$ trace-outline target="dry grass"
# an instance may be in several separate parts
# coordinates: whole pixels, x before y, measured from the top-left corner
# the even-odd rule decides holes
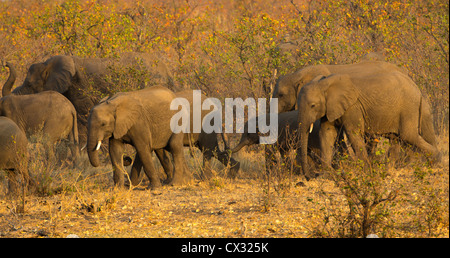
[[[296,185],[302,178],[287,173],[284,178],[273,176],[268,193],[267,179],[264,174],[263,155],[260,150],[238,153],[236,158],[242,161],[241,171],[236,180],[226,179],[226,169],[214,161],[214,177],[206,181],[194,180],[183,186],[165,186],[158,190],[112,189],[112,171],[110,165],[93,169],[88,163],[87,157],[83,156],[77,164],[77,169],[55,169],[51,175],[51,182],[46,191],[26,196],[25,213],[16,212],[17,199],[7,197],[5,181],[0,189],[0,237],[65,237],[71,233],[83,237],[279,237],[346,237],[346,219],[348,215],[347,200],[333,181],[323,177],[307,182],[302,186]],[[382,220],[370,231],[384,237],[449,237],[448,196],[449,183],[448,156],[448,137],[440,143],[445,158],[441,168],[429,168],[412,164],[400,169],[390,169],[386,188],[402,186],[397,198],[385,205]],[[186,151],[190,170],[195,174],[199,172],[198,157],[191,158]],[[38,162],[31,161],[31,168],[36,167]],[[38,171],[31,171],[35,178]]]

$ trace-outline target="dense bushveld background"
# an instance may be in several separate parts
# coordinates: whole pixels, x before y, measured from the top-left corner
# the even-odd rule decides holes
[[[61,168],[56,164],[46,165],[39,150],[31,149],[35,156],[30,171],[41,184],[38,192],[20,200],[8,199],[3,185],[0,203],[0,236],[65,236],[73,232],[81,236],[246,237],[270,236],[307,237],[313,236],[328,237],[362,236],[373,233],[388,237],[448,237],[448,172],[449,82],[449,1],[405,1],[359,0],[349,1],[289,0],[149,1],[102,0],[93,1],[19,0],[0,2],[0,60],[14,63],[18,71],[18,84],[23,80],[30,65],[57,54],[75,55],[85,57],[114,57],[123,52],[133,51],[154,53],[161,57],[171,70],[175,82],[173,90],[200,89],[211,97],[268,97],[277,77],[308,65],[319,64],[345,64],[376,56],[405,68],[432,105],[436,132],[444,158],[441,166],[431,168],[427,162],[416,159],[403,158],[395,168],[382,148],[377,152],[378,160],[369,172],[345,158],[340,161],[342,169],[331,175],[309,182],[303,187],[295,183],[300,180],[285,168],[265,177],[261,148],[256,147],[235,156],[243,163],[241,173],[233,182],[225,178],[226,169],[216,165],[216,177],[205,182],[197,181],[183,187],[165,187],[157,191],[111,190],[110,167],[91,169],[85,156],[76,169]],[[140,74],[128,74],[117,90],[128,90],[127,82],[147,78],[134,78]],[[198,171],[201,159],[187,156],[192,172]],[[7,80],[7,69],[0,67],[0,84]]]

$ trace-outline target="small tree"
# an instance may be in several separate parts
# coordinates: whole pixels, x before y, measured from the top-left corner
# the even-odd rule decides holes
[[[345,220],[341,225],[347,227],[342,230],[343,236],[358,237],[365,237],[375,230],[376,225],[380,223],[385,218],[389,216],[388,204],[395,200],[400,189],[395,183],[388,171],[386,167],[387,160],[381,162],[375,161],[370,164],[367,164],[359,160],[355,162],[344,159],[340,163],[340,169],[335,172],[330,172],[330,178],[334,181],[340,192],[346,199],[348,207],[348,213]]]

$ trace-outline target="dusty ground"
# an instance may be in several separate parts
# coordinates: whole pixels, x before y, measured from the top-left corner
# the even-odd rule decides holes
[[[224,175],[225,169],[216,171],[216,176],[206,181],[194,180],[183,186],[165,186],[156,190],[130,189],[115,190],[111,187],[112,183],[110,165],[96,170],[84,164],[85,170],[65,170],[54,176],[52,185],[53,189],[45,194],[33,194],[25,197],[25,213],[19,212],[21,204],[20,199],[12,199],[6,196],[5,182],[2,183],[0,205],[0,236],[17,238],[42,237],[65,237],[73,233],[81,237],[160,237],[164,238],[185,237],[341,237],[348,210],[344,196],[331,180],[323,177],[307,182],[302,186],[296,184],[304,179],[294,175],[272,176],[269,187],[267,180],[261,172],[263,168],[262,155],[258,152],[244,152],[236,157],[242,161],[242,169],[236,180],[227,179]],[[449,186],[448,147],[445,151],[444,165],[439,168],[428,169],[411,165],[400,169],[389,169],[387,192],[402,187],[396,199],[385,206],[388,213],[375,228],[372,232],[384,237],[449,237],[448,192]],[[191,159],[190,166],[193,170],[195,165]]]

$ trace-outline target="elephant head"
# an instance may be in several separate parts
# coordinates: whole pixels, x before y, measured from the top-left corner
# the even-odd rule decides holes
[[[300,90],[297,101],[298,109],[299,134],[300,152],[299,156],[301,165],[304,173],[307,177],[309,171],[307,165],[307,156],[308,136],[313,130],[314,123],[319,119],[325,119],[330,122],[333,122],[341,117],[347,109],[357,102],[358,96],[357,91],[350,79],[349,75],[344,74],[342,75],[318,76]]]
[[[88,133],[86,146],[91,165],[95,167],[100,165],[98,153],[103,140],[109,139],[112,137],[115,139],[121,139],[134,124],[139,116],[138,114],[133,114],[137,109],[133,108],[133,103],[129,103],[125,104],[120,101],[115,101],[116,97],[127,93],[118,93],[112,97],[102,101],[97,105],[93,107],[89,115],[88,122]]]
[[[297,97],[301,88],[316,77],[320,75],[324,75],[325,76],[330,74],[330,71],[323,65],[318,65],[316,66],[309,66],[299,70],[293,73],[289,74],[279,77],[275,86],[272,98],[278,98],[278,111],[279,113],[291,111],[296,109],[296,105]]]
[[[13,93],[23,95],[37,93],[48,90],[56,91],[62,94],[66,93],[72,83],[72,79],[76,72],[74,62],[72,58],[67,56],[54,56],[44,62],[31,65],[27,73],[27,75],[22,85],[14,89]],[[3,93],[7,95],[11,93],[12,84],[8,84],[8,82],[4,84]]]

